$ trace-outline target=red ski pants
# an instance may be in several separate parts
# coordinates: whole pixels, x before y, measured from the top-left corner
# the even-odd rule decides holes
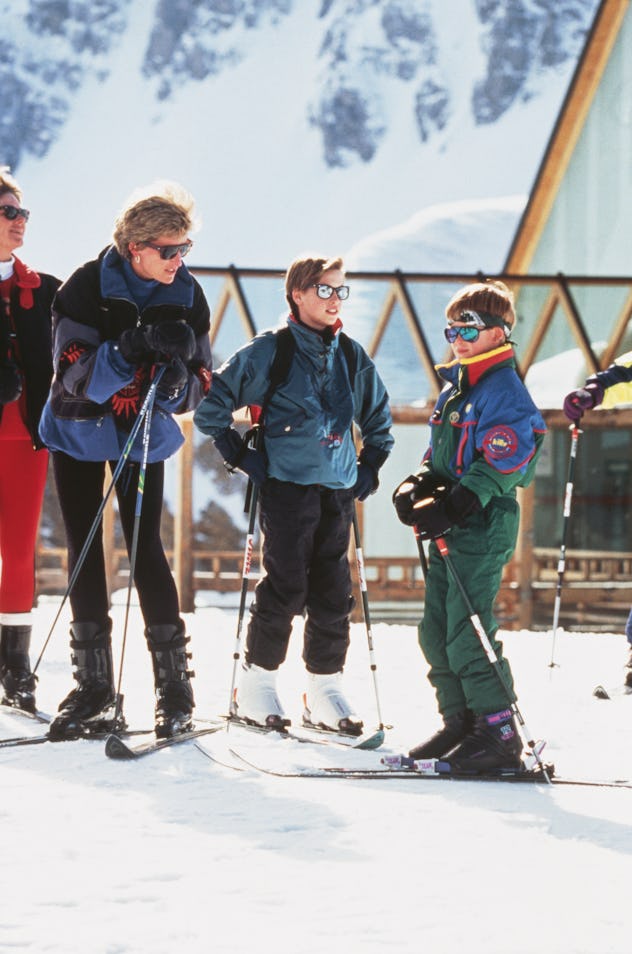
[[[29,440],[3,440],[0,445],[0,613],[29,613],[33,606],[35,585],[35,547],[47,473],[48,453],[45,449],[35,451]]]

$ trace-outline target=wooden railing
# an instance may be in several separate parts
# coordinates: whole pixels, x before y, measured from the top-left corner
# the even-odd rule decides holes
[[[590,628],[611,629],[622,632],[632,603],[632,553],[624,552],[590,551],[573,550],[566,554],[560,601],[560,625],[570,629]],[[535,622],[551,625],[558,580],[559,549],[550,548],[535,548],[533,552],[533,577],[531,585]]]
[[[425,586],[418,559],[410,557],[387,558],[383,557],[364,557],[365,573],[372,614],[378,619],[417,620],[421,614],[425,593]],[[241,590],[244,555],[242,551],[207,551],[196,549],[192,551],[194,593],[200,595],[207,591],[214,593],[237,593]],[[67,584],[67,557],[65,548],[40,549],[37,570],[38,590],[48,594],[63,595]],[[129,582],[129,566],[126,550],[114,547],[110,555],[110,591],[127,589]],[[510,626],[516,617],[516,585],[509,574],[503,584],[496,609],[503,625]],[[356,606],[353,616],[354,621],[362,619],[362,608],[358,590],[356,564],[351,559],[352,573],[356,587]],[[253,590],[260,573],[259,558],[255,552],[251,563],[249,591]],[[173,566],[174,552],[168,549],[167,556]]]

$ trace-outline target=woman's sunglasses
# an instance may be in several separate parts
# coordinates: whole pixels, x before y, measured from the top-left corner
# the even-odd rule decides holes
[[[6,219],[11,221],[16,219],[18,217],[22,217],[26,221],[28,221],[30,215],[30,211],[24,208],[20,208],[12,205],[1,205],[0,210]]]
[[[144,243],[145,246],[150,248],[159,252],[161,260],[173,260],[179,253],[183,258],[187,255],[191,248],[193,243],[189,241],[186,243],[174,245],[157,245],[147,242]]]
[[[480,330],[482,330],[475,327],[468,326],[464,327],[449,327],[444,330],[444,335],[446,339],[450,344],[454,343],[459,335],[464,341],[473,342],[479,338]]]
[[[321,283],[317,283],[312,286],[316,289],[317,296],[322,299],[326,300],[332,297],[333,293],[335,292],[339,300],[346,300],[349,296],[350,289],[348,285],[343,285],[336,287]]]

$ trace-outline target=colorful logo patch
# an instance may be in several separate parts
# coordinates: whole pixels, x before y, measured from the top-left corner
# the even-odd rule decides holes
[[[342,446],[342,436],[334,432],[329,432],[322,440],[321,438],[320,444],[330,449],[335,449]]]
[[[512,428],[505,426],[498,426],[491,429],[485,436],[483,443],[484,452],[490,459],[497,460],[501,460],[506,459],[512,456],[518,447],[518,441],[516,433]]]

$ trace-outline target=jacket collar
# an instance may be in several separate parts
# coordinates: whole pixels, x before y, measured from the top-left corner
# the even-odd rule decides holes
[[[134,303],[134,298],[126,281],[123,265],[123,260],[115,246],[110,246],[99,256],[101,292],[104,298],[123,299]],[[159,283],[151,295],[150,305],[174,304],[192,307],[194,294],[193,279],[185,265],[181,265],[172,284],[168,285]]]
[[[461,390],[473,387],[486,375],[504,366],[515,367],[515,358],[513,349],[510,344],[504,344],[497,348],[473,357],[454,361],[444,364],[436,365],[436,370],[443,379],[454,385],[458,385]]]
[[[337,319],[335,323],[331,327],[332,334],[324,336],[322,333],[313,329],[296,319],[291,313],[286,322],[293,332],[296,340],[301,342],[302,346],[308,351],[318,355],[322,355],[324,349],[332,347],[335,349],[338,345],[338,336],[343,326],[341,320]]]

